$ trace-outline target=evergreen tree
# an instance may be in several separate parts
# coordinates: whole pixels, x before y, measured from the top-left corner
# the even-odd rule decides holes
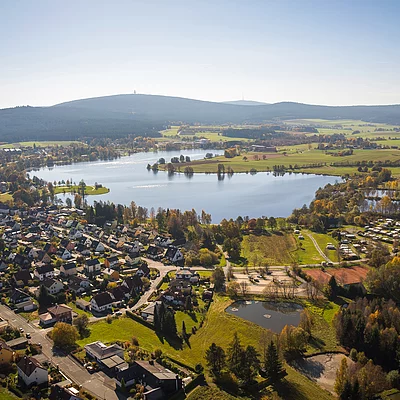
[[[205,360],[206,358],[207,365],[215,375],[219,375],[222,369],[224,368],[225,364],[226,356],[224,351],[222,347],[218,346],[214,343],[210,344],[212,345],[206,350]]]
[[[242,354],[242,367],[241,371],[240,376],[246,384],[252,381],[257,375],[260,367],[260,363],[258,357],[260,356],[254,346],[249,345]]]
[[[236,375],[236,376],[240,376],[242,367],[243,356],[244,350],[242,346],[239,338],[237,332],[235,332],[232,342],[228,348],[227,355],[227,363],[230,371]]]
[[[185,321],[182,321],[182,337],[185,341],[187,337],[187,335],[185,323]]]
[[[166,309],[162,323],[162,332],[170,336],[176,336],[177,334],[177,330],[175,318],[174,313],[171,309]]]
[[[193,310],[193,306],[191,297],[190,295],[186,297],[185,304],[185,308],[187,311],[191,311]]]
[[[279,381],[286,375],[286,371],[283,367],[278,354],[277,348],[273,341],[271,341],[266,350],[264,360],[264,367],[267,378],[269,379],[271,383],[275,383]]]

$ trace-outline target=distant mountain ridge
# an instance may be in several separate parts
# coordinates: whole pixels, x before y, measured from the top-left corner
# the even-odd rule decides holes
[[[61,138],[68,140],[90,137],[99,137],[104,136],[119,137],[131,134],[135,136],[159,136],[159,132],[166,124],[177,123],[194,123],[213,124],[236,123],[259,123],[284,120],[313,118],[333,120],[338,119],[352,119],[380,123],[400,124],[400,105],[366,106],[324,106],[287,102],[271,104],[250,105],[210,102],[176,97],[135,94],[117,95],[77,100],[63,103],[48,107],[20,107],[0,110],[0,141],[45,140],[56,140]]]
[[[225,101],[221,103],[225,104],[240,105],[248,106],[252,106],[265,105],[270,104],[268,103],[255,101],[249,100],[237,100],[233,101]]]

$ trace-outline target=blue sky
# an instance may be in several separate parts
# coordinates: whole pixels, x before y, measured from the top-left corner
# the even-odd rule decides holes
[[[339,105],[360,104],[387,104],[400,103],[400,25],[397,20],[400,13],[400,1],[340,0],[212,0],[127,1],[77,0],[60,1],[48,0],[0,1],[0,108],[21,105],[50,105],[73,99],[132,92],[168,95],[215,101],[233,100],[242,98],[267,102],[294,101],[315,104]]]

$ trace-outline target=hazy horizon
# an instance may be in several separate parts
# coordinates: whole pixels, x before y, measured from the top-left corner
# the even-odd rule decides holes
[[[0,45],[0,108],[28,105],[35,106],[47,106],[78,99],[137,92],[143,94],[170,96],[217,102],[232,101],[242,99],[270,103],[286,101],[319,105],[383,105],[400,103],[400,77],[397,72],[400,57],[398,41],[400,30],[397,20],[400,9],[400,3],[393,0],[374,1],[366,0],[345,1],[293,0],[268,1],[254,0],[247,2],[227,0],[197,2],[193,0],[151,1],[146,2],[122,0],[115,3],[91,0],[83,2],[72,0],[66,3],[47,0],[27,1],[0,3],[0,34],[4,39]]]

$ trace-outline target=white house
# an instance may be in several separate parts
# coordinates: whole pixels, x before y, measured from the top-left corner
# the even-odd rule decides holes
[[[97,259],[87,259],[85,263],[84,269],[86,274],[95,273],[99,273],[101,269],[101,265],[99,260]]]
[[[48,373],[47,369],[42,366],[35,358],[25,356],[17,363],[18,376],[25,384],[25,385],[29,387],[34,384],[39,385],[43,384],[48,383]]]
[[[108,292],[103,292],[97,294],[93,296],[90,302],[92,311],[94,310],[95,311],[99,313],[102,313],[112,309],[112,305],[114,301],[114,299],[110,293]]]
[[[53,295],[57,294],[61,291],[62,291],[64,287],[61,281],[53,279],[48,279],[42,282],[43,285],[47,290],[49,294]],[[40,286],[36,291],[35,293],[36,297],[39,297],[40,291]]]
[[[171,246],[169,246],[165,254],[165,258],[167,258],[170,262],[175,263],[179,262],[184,260],[184,257],[182,253],[178,248]]]
[[[38,278],[41,282],[42,281],[46,279],[49,279],[54,277],[54,270],[53,266],[49,265],[41,265],[43,266],[38,266],[34,271],[34,276]]]

